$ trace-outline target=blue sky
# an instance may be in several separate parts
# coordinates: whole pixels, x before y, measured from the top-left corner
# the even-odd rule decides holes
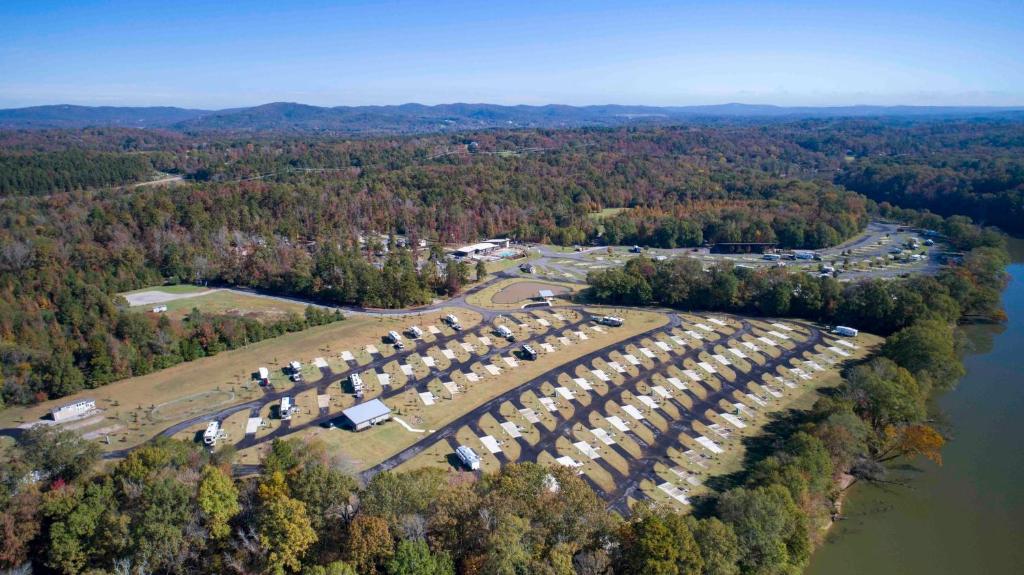
[[[1024,1],[752,2],[714,1],[548,2],[365,2],[237,1],[201,2],[104,2],[85,0],[61,2],[4,0],[0,4],[0,108],[57,103],[100,105],[169,105],[220,108],[287,100],[319,105],[342,105],[455,102],[678,105],[738,102],[790,105],[910,104],[1024,105]]]

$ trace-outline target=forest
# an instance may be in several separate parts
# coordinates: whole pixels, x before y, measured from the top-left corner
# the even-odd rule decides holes
[[[810,120],[806,122],[506,131],[350,139],[321,136],[190,134],[120,128],[0,132],[0,161],[4,165],[0,220],[0,397],[7,403],[33,402],[139,374],[194,356],[194,345],[183,352],[179,342],[191,340],[197,326],[124,326],[126,310],[114,300],[116,293],[165,283],[192,282],[247,286],[329,303],[387,308],[414,305],[457,292],[470,279],[469,269],[445,263],[440,246],[499,236],[554,244],[619,243],[678,247],[730,241],[775,241],[782,247],[815,248],[836,244],[859,232],[873,215],[904,216],[888,202],[876,203],[840,183],[862,163],[878,158],[955,157],[953,148],[1010,155],[1021,142],[1021,125],[1010,122],[900,122],[877,120]],[[184,175],[186,181],[170,186],[134,188],[123,186],[156,171]],[[427,240],[431,249],[419,253],[372,239],[404,234],[413,246]],[[205,318],[208,323],[238,333],[237,320]],[[952,220],[947,231],[973,230],[970,220]],[[245,336],[222,339],[246,342],[262,327],[249,326]],[[629,208],[609,217],[594,217],[606,208]]]

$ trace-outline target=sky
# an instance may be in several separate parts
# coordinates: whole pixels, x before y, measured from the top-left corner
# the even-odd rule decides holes
[[[897,1],[737,2],[725,0],[604,2],[577,0],[444,2],[285,1],[134,2],[2,0],[0,4],[0,108],[53,104],[171,106],[214,109],[287,101],[326,106],[375,104],[477,102],[504,104],[610,104],[683,105],[736,102],[784,105],[1024,105],[1024,1]]]

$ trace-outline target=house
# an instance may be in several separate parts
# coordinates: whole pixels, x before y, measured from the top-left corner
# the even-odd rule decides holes
[[[456,455],[467,468],[474,471],[480,469],[481,461],[478,455],[473,450],[473,449],[467,446],[459,446],[455,451]]]
[[[380,399],[371,399],[373,400],[358,404],[343,411],[344,417],[351,423],[352,427],[356,432],[391,419],[391,410]]]
[[[85,399],[76,402],[63,405],[51,411],[51,415],[54,421],[58,422],[70,420],[92,411],[96,409],[96,405],[95,400],[89,399]]]

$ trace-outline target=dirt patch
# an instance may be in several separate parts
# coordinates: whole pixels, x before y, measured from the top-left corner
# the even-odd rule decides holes
[[[157,289],[155,290],[125,294],[123,295],[131,307],[163,303],[181,299],[185,299],[203,296],[208,294],[216,292],[220,290],[209,290],[185,293],[171,293]]]
[[[525,301],[538,296],[539,290],[549,290],[557,296],[568,293],[572,290],[566,286],[536,282],[518,282],[510,285],[504,288],[492,297],[493,302],[499,304],[510,304]]]

